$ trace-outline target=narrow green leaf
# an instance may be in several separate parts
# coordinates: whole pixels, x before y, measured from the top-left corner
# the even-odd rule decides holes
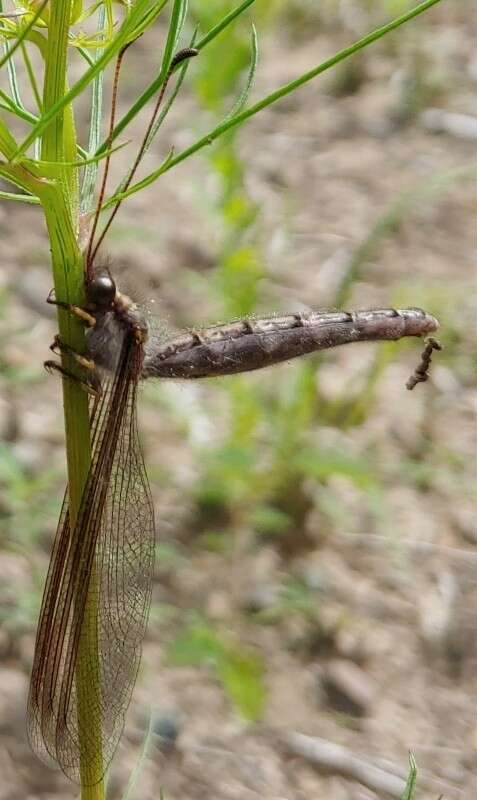
[[[184,81],[188,69],[192,59],[186,59],[183,64],[173,89],[168,100],[159,114],[148,139],[146,145],[146,151],[154,139],[168,114],[170,109],[175,101]],[[196,30],[188,47],[193,48],[196,34]]]
[[[32,196],[36,196],[33,190],[35,183],[33,176],[29,177],[27,172],[20,167],[14,166],[0,162],[0,176],[5,180],[26,192]]]
[[[254,0],[246,0],[234,9],[227,15],[215,26],[198,42],[196,46],[198,50],[201,50],[214,39],[224,30],[240,15],[250,6],[256,1]]]
[[[5,43],[4,47],[7,58],[7,72],[11,94],[14,102],[20,109],[25,110],[25,107],[21,98],[20,91],[17,79],[15,63],[11,50],[8,43]]]
[[[31,124],[36,124],[39,118],[26,110],[23,110],[16,106],[8,95],[0,89],[0,97],[4,102],[0,102],[0,109],[6,112],[10,113]],[[77,145],[77,149],[78,155],[85,158],[89,158],[89,153],[83,149],[80,145]]]
[[[0,119],[0,151],[5,157],[9,162],[11,159],[11,155],[15,150],[17,145],[15,140],[13,136],[8,128],[2,119]]]
[[[176,40],[175,42],[174,51],[176,48],[185,23],[187,17],[188,11],[188,0],[184,0],[182,8],[181,16],[178,23]]]
[[[246,83],[242,92],[231,110],[227,116],[226,119],[232,118],[240,112],[245,105],[247,101],[255,79],[258,60],[258,42],[256,28],[252,23],[251,40],[251,47],[252,53],[250,66]]]
[[[137,762],[130,777],[125,791],[121,800],[132,800],[133,794],[139,779],[144,768],[149,748],[151,743],[154,726],[154,719],[152,711],[150,711],[148,726]]]
[[[24,108],[16,104],[4,91],[0,89],[0,97],[4,102],[3,109],[19,117],[19,118],[32,124],[36,124],[38,117],[33,114],[29,112]]]
[[[93,164],[97,164],[102,160],[127,146],[131,141],[127,141],[115,146],[115,147],[98,155],[94,154],[89,157],[76,161],[53,161],[38,159],[32,159],[26,158],[21,161],[21,165],[27,165],[29,169],[38,166],[44,167],[48,173],[49,169],[53,170],[58,167],[82,168]]]
[[[117,193],[116,193],[104,203],[101,210],[106,210],[116,203],[118,200],[122,200],[143,189],[159,177],[160,174],[167,171],[168,167],[174,156],[174,151],[172,148],[171,150],[161,165],[152,175],[154,177],[149,176],[138,182],[124,192],[122,192],[120,187]]]
[[[12,200],[29,204],[39,204],[40,202],[39,198],[28,194],[16,193],[11,192],[0,191],[0,199],[7,200]]]
[[[129,41],[134,41],[138,38],[151,27],[164,8],[168,1],[169,0],[161,0],[152,7],[147,10],[141,19],[131,32]]]
[[[3,12],[3,9],[0,13],[0,19],[6,19],[17,18],[23,16],[29,12],[26,11],[21,11],[19,10],[11,12]]]
[[[83,10],[75,20],[73,24],[78,26],[82,25],[95,14],[98,10],[105,11],[105,4],[102,0],[97,0],[93,4]],[[106,4],[110,6],[112,4],[108,1]]]
[[[89,53],[89,51],[84,47],[77,47],[77,49],[80,54],[85,59],[89,66],[92,66],[95,62],[95,57],[98,52],[98,50],[95,51],[95,56],[92,57]],[[102,7],[101,6],[100,12],[104,12],[104,8]]]
[[[184,13],[186,9],[186,0],[174,0],[174,3],[171,15],[166,43],[163,54],[160,72],[158,78],[161,79],[160,84],[161,86],[169,70],[176,45],[184,20]]]
[[[166,43],[163,54],[160,73],[164,79],[168,72],[172,58],[182,31],[186,17],[188,8],[188,0],[174,0],[171,16],[168,28],[168,33]]]
[[[417,766],[414,755],[410,751],[409,758],[410,768],[405,789],[400,798],[400,800],[413,800],[416,787],[417,779]]]

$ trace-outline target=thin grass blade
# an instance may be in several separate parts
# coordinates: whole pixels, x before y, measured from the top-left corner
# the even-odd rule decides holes
[[[177,42],[180,35],[185,16],[186,8],[186,0],[174,0],[174,3],[168,30],[168,34],[164,50],[159,77],[162,79],[159,85],[163,82],[169,70],[172,59]]]
[[[130,41],[133,41],[143,34],[147,30],[148,30],[160,14],[169,0],[163,0],[158,3],[147,11],[132,32]]]
[[[39,198],[32,195],[17,193],[10,192],[0,191],[0,199],[5,200],[11,200],[19,202],[30,204],[40,204]]]
[[[184,0],[181,17],[179,21],[178,26],[177,35],[174,50],[176,49],[177,45],[185,23],[187,17],[189,4],[188,0]]]
[[[196,47],[199,51],[201,50],[214,39],[224,30],[239,16],[250,6],[256,1],[254,0],[246,0],[234,9],[227,15],[215,26],[197,43]]]
[[[409,764],[410,764],[408,777],[404,791],[399,800],[413,800],[415,793],[416,786],[417,782],[417,764],[414,756],[411,751],[409,754]]]
[[[229,119],[240,113],[246,104],[255,80],[256,71],[258,62],[258,41],[257,32],[255,27],[252,23],[251,38],[251,61],[246,83],[242,92],[231,110],[225,119]]]
[[[126,141],[99,155],[95,155],[76,161],[65,161],[57,162],[40,159],[32,159],[26,158],[22,160],[22,165],[24,165],[31,169],[39,166],[44,168],[47,173],[49,169],[53,170],[59,167],[81,168],[96,164],[127,146],[130,142]]]
[[[128,197],[145,188],[162,174],[168,170],[168,166],[174,158],[174,151],[172,148],[166,158],[158,169],[151,174],[154,177],[148,176],[127,189],[126,191],[121,191],[121,189],[110,198],[108,200],[102,207],[102,211],[106,210],[117,203],[120,200],[126,199]]]
[[[151,742],[154,727],[153,720],[153,714],[151,710],[149,718],[148,726],[137,762],[133,770],[122,798],[122,800],[132,800],[133,794],[144,767]]]
[[[157,134],[159,129],[162,125],[178,95],[181,88],[191,61],[191,59],[186,59],[183,63],[183,65],[179,72],[178,78],[176,82],[169,98],[159,114],[148,138],[145,149],[147,150]],[[197,31],[195,31],[189,45],[193,49]]]

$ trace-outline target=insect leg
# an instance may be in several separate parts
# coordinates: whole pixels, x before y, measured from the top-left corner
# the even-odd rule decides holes
[[[75,316],[80,319],[88,325],[88,327],[94,327],[96,323],[95,318],[85,310],[77,306],[54,299],[54,289],[52,289],[49,294],[46,301],[49,304],[55,305],[68,311]]]
[[[90,382],[82,380],[53,360],[48,360],[44,362],[44,366],[47,372],[51,374],[55,371],[61,374],[61,376],[72,380],[79,384],[87,393],[96,398],[98,398],[101,394],[101,386],[99,381],[91,380]]]
[[[57,355],[65,353],[73,357],[76,362],[87,370],[93,371],[97,368],[93,360],[86,357],[77,352],[70,346],[61,340],[60,336],[56,334],[50,348],[50,350]]]
[[[101,394],[101,382],[96,370],[96,366],[94,361],[76,352],[75,350],[60,339],[59,335],[56,335],[50,348],[55,354],[65,353],[69,355],[82,367],[87,371],[87,380],[82,380],[62,366],[53,361],[45,361],[44,366],[49,373],[54,370],[61,373],[65,377],[75,380],[90,394],[97,397]]]

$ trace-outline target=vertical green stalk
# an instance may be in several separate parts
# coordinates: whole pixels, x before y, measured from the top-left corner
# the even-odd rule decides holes
[[[61,165],[76,158],[76,139],[72,108],[68,105],[64,111],[56,115],[42,136],[42,159],[60,164],[54,183],[44,187],[39,194],[44,210],[50,240],[55,290],[57,299],[80,306],[84,304],[84,291],[83,260],[77,239],[79,223],[78,213],[79,205],[77,176],[75,170]],[[88,709],[99,706],[99,681],[91,678],[91,660],[98,668],[96,619],[97,601],[97,585],[93,577],[91,583],[81,638],[76,675],[77,708],[81,767],[81,800],[104,800],[102,738],[102,730],[92,730]],[[63,385],[70,519],[73,532],[90,464],[88,398],[78,383],[72,380],[63,380]],[[72,0],[51,0],[47,51],[46,49],[43,106],[44,114],[63,97],[67,88],[67,49]],[[85,352],[84,325],[69,313],[58,309],[59,336],[76,351]],[[64,367],[73,374],[77,369],[70,357],[62,356]],[[81,658],[81,649],[89,657]],[[85,664],[89,659],[89,667],[86,671]]]

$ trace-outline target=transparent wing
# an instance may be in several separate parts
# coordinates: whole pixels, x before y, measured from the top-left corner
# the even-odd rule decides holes
[[[131,337],[126,336],[114,379],[105,389],[93,418],[92,461],[75,528],[71,531],[66,494],[57,531],[40,614],[28,704],[28,734],[34,750],[47,761],[55,760],[70,778],[92,785],[100,780],[114,753],[122,731],[139,664],[150,603],[154,552],[154,521],[153,506],[138,437],[136,410],[137,381],[142,363],[142,347]]]

